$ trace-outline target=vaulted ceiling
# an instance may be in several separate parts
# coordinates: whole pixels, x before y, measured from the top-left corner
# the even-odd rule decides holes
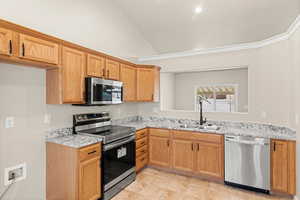
[[[121,8],[136,25],[144,36],[158,53],[167,53],[184,51],[198,49],[212,48],[221,46],[251,42],[262,40],[281,33],[285,32],[290,25],[296,18],[300,12],[300,0],[113,0],[115,4]]]

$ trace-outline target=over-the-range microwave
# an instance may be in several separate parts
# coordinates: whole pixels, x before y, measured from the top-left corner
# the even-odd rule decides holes
[[[97,78],[91,77],[89,77],[85,79],[86,87],[86,104],[89,105],[98,105],[117,104],[121,104],[123,101],[123,83],[118,81],[108,80]]]

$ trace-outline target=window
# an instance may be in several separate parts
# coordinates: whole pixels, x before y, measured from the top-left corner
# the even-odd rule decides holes
[[[208,101],[209,102],[203,101],[203,112],[235,112],[237,111],[238,101],[237,97],[238,91],[238,85],[236,84],[228,84],[224,85],[202,86],[196,87],[195,102],[195,110],[199,112],[200,110],[200,106],[199,101],[200,97],[205,97]]]

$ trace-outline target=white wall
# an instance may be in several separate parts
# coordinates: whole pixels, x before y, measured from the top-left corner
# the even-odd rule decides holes
[[[292,109],[291,105],[285,102],[290,99],[291,81],[290,77],[291,73],[291,68],[289,54],[289,40],[285,40],[262,48],[225,53],[194,56],[156,61],[150,62],[153,64],[159,65],[163,68],[162,71],[167,72],[192,71],[212,69],[219,69],[243,66],[248,66],[248,113],[205,113],[205,115],[208,119],[221,120],[250,121],[254,122],[271,123],[278,125],[291,126],[291,118],[290,113]],[[153,113],[165,116],[182,117],[197,119],[199,118],[198,113],[187,111],[164,111],[157,113]],[[156,104],[149,104],[143,107],[139,113],[151,115],[151,110],[158,110],[153,108]],[[262,116],[265,111],[266,117]]]
[[[240,68],[242,69],[221,70],[217,70],[196,72],[176,73],[175,76],[175,110],[187,110],[193,111],[195,108],[195,86],[208,86],[218,84],[238,84],[238,90],[237,94],[238,100],[238,110],[235,112],[247,112],[248,100],[248,68]]]
[[[46,131],[50,129],[68,127],[72,127],[72,114],[79,113],[105,111],[110,111],[113,118],[117,118],[134,115],[138,113],[138,105],[133,103],[115,106],[95,107],[76,107],[68,105],[45,105],[45,70],[0,63],[0,180],[0,192],[4,191],[3,178],[4,168],[25,162],[28,164],[28,176],[26,180],[16,183],[10,190],[4,199],[15,200],[45,200],[45,139]],[[108,0],[66,0],[62,1],[58,0],[47,1],[33,0],[23,1],[11,0],[6,2],[0,8],[0,18],[5,19],[30,28],[91,48],[108,52],[115,56],[128,57],[135,57],[143,55],[150,55],[155,53],[149,43],[145,41],[133,24],[128,21],[121,11]],[[15,117],[15,128],[8,129],[4,129],[4,119],[9,116]],[[51,124],[44,124],[44,116],[46,113],[52,116]]]
[[[162,109],[165,109],[170,110],[175,109],[175,74],[173,73],[161,73],[160,76],[160,105]]]

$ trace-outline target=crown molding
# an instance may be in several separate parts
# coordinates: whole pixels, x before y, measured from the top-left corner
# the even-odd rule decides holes
[[[141,62],[159,60],[174,58],[178,58],[182,57],[200,55],[209,54],[220,53],[237,51],[244,50],[260,48],[272,44],[285,40],[289,39],[293,34],[300,26],[300,15],[298,15],[298,16],[295,20],[289,27],[287,31],[281,34],[276,35],[267,39],[255,42],[237,44],[233,45],[229,45],[220,47],[211,48],[185,51],[172,53],[162,54],[150,56],[147,56],[138,58],[138,61]]]

